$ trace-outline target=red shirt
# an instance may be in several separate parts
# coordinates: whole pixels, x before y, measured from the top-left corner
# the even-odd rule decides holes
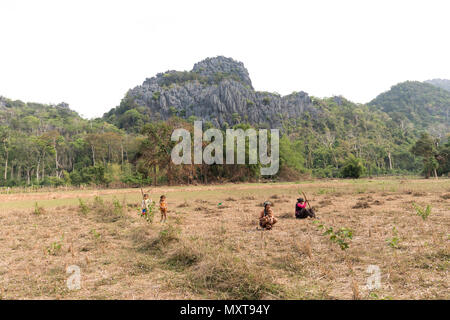
[[[297,207],[301,208],[305,208],[306,206],[306,202],[303,202],[303,204],[299,203],[297,203]]]

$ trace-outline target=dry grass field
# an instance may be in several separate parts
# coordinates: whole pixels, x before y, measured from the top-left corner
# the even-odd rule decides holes
[[[450,217],[450,180],[392,179],[306,181],[301,183],[251,184],[231,184],[212,186],[186,186],[147,188],[155,201],[162,194],[166,195],[169,208],[167,224],[160,224],[158,211],[151,224],[138,215],[141,196],[140,189],[51,191],[36,193],[0,194],[0,299],[307,299],[449,299]],[[343,227],[351,229],[354,237],[346,240],[350,248],[343,250],[312,220],[298,220],[294,218],[294,206],[300,190],[304,191],[317,211],[320,223],[336,231]],[[257,230],[257,217],[266,199],[274,202],[274,212],[279,221],[270,232]],[[78,265],[81,271],[81,290],[69,290],[66,285],[68,265]],[[380,271],[381,287],[370,290],[366,287],[369,265],[377,265]],[[425,221],[417,214],[413,202],[422,207],[431,206],[431,214]]]

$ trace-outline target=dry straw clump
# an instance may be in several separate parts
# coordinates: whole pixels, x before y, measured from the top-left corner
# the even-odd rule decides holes
[[[261,273],[255,265],[249,264],[241,258],[234,256],[228,252],[222,252],[216,255],[211,254],[204,259],[192,269],[188,277],[189,283],[189,287],[196,292],[200,292],[204,291],[216,293],[223,299],[236,299],[255,300],[264,298],[267,295],[280,295],[280,288],[273,282],[273,277],[268,273]]]
[[[168,258],[164,261],[169,267],[178,271],[183,271],[183,270],[192,266],[198,263],[202,258],[204,254],[197,246],[193,246],[190,242],[184,242],[179,244],[175,250],[175,251],[168,255]]]
[[[290,219],[294,218],[294,214],[292,213],[286,212],[284,213],[279,215],[280,218],[283,219]]]
[[[293,247],[293,251],[297,252],[301,255],[305,255],[309,258],[311,259],[312,258],[312,254],[311,239],[307,238],[303,238],[298,242],[294,242]]]
[[[364,201],[360,201],[358,202],[351,208],[356,209],[363,208],[361,209],[370,208],[370,206],[368,202]]]
[[[176,207],[181,208],[186,208],[190,206],[188,202],[186,201],[188,200],[183,200],[185,201]]]
[[[324,207],[328,206],[332,204],[332,201],[327,199],[319,201],[319,205],[322,207]]]
[[[148,252],[153,253],[162,252],[166,246],[170,243],[174,242],[179,241],[180,229],[176,227],[171,224],[168,224],[155,235],[152,236],[148,228],[142,227],[136,229],[132,232],[131,237],[137,246],[138,251],[143,252]]]

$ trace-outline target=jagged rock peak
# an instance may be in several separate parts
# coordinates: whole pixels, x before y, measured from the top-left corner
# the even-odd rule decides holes
[[[248,85],[252,88],[252,84],[249,75],[248,71],[242,62],[229,58],[222,56],[216,56],[218,57],[207,58],[195,64],[192,71],[209,78],[215,77],[219,74],[229,75],[236,76],[242,82]]]
[[[249,89],[253,89],[249,74],[243,63],[230,58],[228,58],[221,56],[211,58],[207,58],[195,64],[191,71],[183,71],[169,70],[165,72],[156,74],[156,77],[148,78],[143,82],[143,86],[151,87],[158,86],[168,86],[175,83],[180,84],[192,81],[197,81],[203,84],[211,85],[212,84],[217,84],[225,80],[233,80],[241,83]]]

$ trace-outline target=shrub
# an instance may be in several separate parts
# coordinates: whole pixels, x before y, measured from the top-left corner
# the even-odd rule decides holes
[[[42,185],[47,186],[51,186],[56,187],[61,186],[65,184],[65,182],[63,179],[53,176],[47,176],[42,180],[41,180],[39,184]]]
[[[233,123],[240,123],[241,121],[241,116],[237,113],[233,113],[232,115],[232,119]]]
[[[38,204],[39,203],[35,202],[35,207],[33,213],[36,215],[41,215],[45,213],[45,209],[42,207],[38,206]]]
[[[51,246],[47,248],[47,252],[48,254],[56,256],[57,255],[61,252],[62,246],[63,245],[59,242],[54,242],[50,245]]]
[[[60,240],[61,241],[56,241],[52,243],[51,244],[46,250],[48,254],[53,255],[55,256],[60,254],[62,250],[62,242],[64,238],[64,236],[62,236]]]
[[[160,92],[157,91],[153,93],[152,96],[152,100],[157,101],[160,99]]]
[[[321,235],[329,235],[330,237],[329,236],[330,241],[335,243],[338,244],[341,249],[341,250],[345,250],[349,248],[349,243],[350,241],[353,237],[353,231],[350,229],[345,227],[341,228],[337,231],[336,230],[335,232],[333,227],[327,227],[323,224],[319,224],[317,228],[325,230],[323,234]],[[314,223],[319,223],[318,220],[315,220]]]
[[[206,83],[206,78],[195,72],[189,71],[171,71],[165,73],[158,79],[161,86],[165,86],[167,87],[174,84],[182,84],[186,82],[193,81],[198,81],[202,83]]]
[[[357,159],[354,155],[350,155],[350,156],[346,161],[344,165],[341,169],[341,176],[344,178],[354,178],[356,179],[360,177],[364,171],[364,168],[362,159],[358,158]]]
[[[124,205],[120,203],[118,199],[116,198],[115,197],[113,201],[114,211],[113,209],[114,214],[120,216],[124,214]]]
[[[138,208],[138,215],[143,218],[149,223],[152,223],[153,221],[155,209],[155,201],[152,201],[150,205],[149,207],[148,205],[148,210],[146,214],[147,215],[142,215],[141,208]]]
[[[83,183],[83,180],[80,173],[76,170],[74,170],[69,174],[70,180],[72,184],[78,186]]]
[[[85,204],[81,198],[78,198],[79,202],[79,208],[82,214],[83,213],[85,216],[89,211],[89,207]]]
[[[169,114],[172,116],[178,115],[176,114],[178,113],[176,108],[174,106],[170,106],[169,109]]]
[[[94,212],[97,220],[101,222],[115,222],[124,217],[124,207],[116,198],[111,202],[104,202],[102,198],[96,196],[92,205],[90,209]]]
[[[392,228],[393,236],[394,237],[387,239],[386,240],[387,244],[392,248],[398,249],[399,247],[399,242],[400,240],[398,236],[398,232],[395,226]]]
[[[84,167],[79,170],[75,170],[70,173],[69,176],[71,183],[78,186],[82,184],[86,184],[107,185],[111,182],[111,178],[106,174],[106,168],[102,165],[92,166]]]
[[[416,211],[417,215],[419,216],[424,220],[426,220],[431,213],[431,206],[429,205],[426,206],[426,208],[423,208],[418,205],[414,203],[412,205]]]

